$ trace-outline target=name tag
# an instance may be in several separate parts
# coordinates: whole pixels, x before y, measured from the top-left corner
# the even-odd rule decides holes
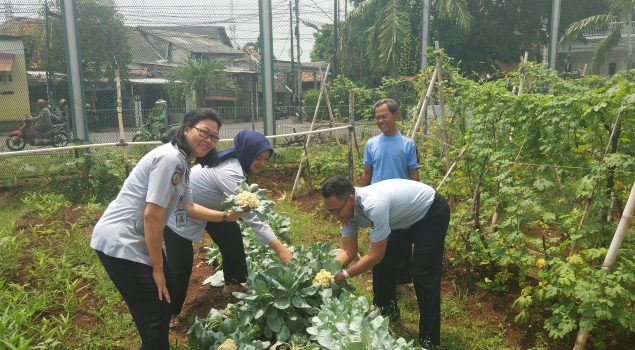
[[[186,209],[177,209],[175,212],[176,219],[175,226],[178,228],[185,227],[189,226],[189,220]]]

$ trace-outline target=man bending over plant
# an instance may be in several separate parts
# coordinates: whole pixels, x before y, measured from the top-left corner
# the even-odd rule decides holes
[[[431,187],[419,182],[401,179],[389,179],[364,187],[354,187],[348,179],[340,176],[333,176],[326,180],[321,190],[324,207],[342,223],[342,249],[336,258],[344,268],[335,278],[336,284],[373,268],[373,283],[374,303],[393,321],[399,320],[399,310],[396,303],[395,289],[399,259],[414,244],[411,271],[420,314],[419,329],[419,339],[422,346],[434,348],[440,346],[440,302],[441,268],[445,236],[449,227],[450,209],[445,199]],[[359,227],[370,227],[371,250],[356,262],[351,264],[357,253],[358,239],[357,235]]]

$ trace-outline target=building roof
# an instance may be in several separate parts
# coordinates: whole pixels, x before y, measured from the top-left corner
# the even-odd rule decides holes
[[[132,57],[132,62],[135,64],[159,64],[165,61],[165,60],[143,36],[141,32],[136,28],[128,27],[128,40]]]
[[[224,27],[214,26],[143,26],[137,28],[139,31],[156,36],[173,44],[194,53],[230,54],[243,55],[242,51],[232,47],[231,42],[225,31]]]
[[[43,20],[37,18],[23,17],[14,17],[8,19],[0,24],[0,33],[5,34],[10,34],[15,35],[22,32],[26,30],[38,29],[42,29],[44,24]]]

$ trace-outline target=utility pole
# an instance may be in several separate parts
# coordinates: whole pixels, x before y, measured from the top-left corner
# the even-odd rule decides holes
[[[51,40],[50,26],[49,19],[49,13],[48,0],[45,0],[44,8],[45,16],[45,38],[46,42],[45,44],[47,51],[47,56],[49,55],[52,49]],[[49,64],[47,61],[45,74],[46,84],[46,98],[49,104],[52,98],[51,89],[52,82]]]
[[[78,32],[77,9],[75,0],[62,0],[61,3],[62,16],[64,24],[65,40],[65,45],[67,61],[67,69],[69,96],[72,102],[70,106],[72,116],[74,135],[76,139],[83,141],[88,141],[88,131],[86,119],[84,99],[84,93],[81,56]]]
[[[295,65],[294,49],[293,30],[293,16],[292,5],[291,0],[289,0],[289,10],[290,32],[290,48],[291,70],[291,78],[288,84],[294,88],[296,88],[295,79],[297,78],[296,74]],[[297,93],[292,94],[292,105],[295,109],[298,105],[297,100]]]
[[[262,79],[264,122],[264,131],[265,135],[276,135],[275,115],[274,111],[275,101],[274,67],[273,50],[272,19],[272,7],[271,0],[259,0],[259,14],[261,41],[261,57],[260,64],[262,75]]]
[[[303,102],[302,97],[302,68],[301,59],[300,38],[300,34],[299,25],[300,21],[299,14],[299,0],[295,0],[295,14],[296,18],[295,27],[295,31],[297,50],[296,49],[297,61],[297,70],[296,81],[297,85],[296,92],[299,109],[298,113],[298,117],[299,121],[303,121],[304,113],[302,106]]]
[[[421,35],[421,70],[426,69],[427,67],[427,54],[429,31],[430,7],[430,0],[423,0],[422,26]]]
[[[556,70],[557,51],[558,37],[559,24],[560,20],[561,0],[553,0],[552,7],[552,16],[551,23],[552,21],[551,32],[549,54],[549,68]]]
[[[335,79],[339,72],[338,61],[338,30],[339,4],[339,0],[334,0],[334,22],[333,31],[334,35],[333,46],[333,66],[332,75]]]

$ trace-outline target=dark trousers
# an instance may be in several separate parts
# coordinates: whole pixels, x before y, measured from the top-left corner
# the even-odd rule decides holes
[[[224,279],[226,284],[234,284],[246,282],[248,273],[247,268],[246,258],[241,230],[237,222],[207,222],[206,229],[212,239],[219,249],[222,257],[223,263]]]
[[[186,297],[192,270],[193,260],[194,254],[192,241],[182,237],[177,234],[167,226],[164,227],[164,238],[166,254],[171,274],[171,283],[173,287],[169,291],[171,298],[171,315],[179,315],[182,309]]]
[[[420,312],[419,333],[420,340],[432,346],[440,346],[440,309],[441,271],[445,236],[448,230],[450,215],[450,209],[444,198],[437,193],[433,203],[424,218],[420,220],[410,227],[402,230],[393,230],[389,236],[385,255],[382,261],[373,268],[373,281],[374,303],[385,312],[398,312],[396,305],[395,287],[398,276],[395,272],[399,266],[399,262],[405,252],[411,250],[414,242],[414,250],[412,257],[411,272]]]
[[[158,295],[157,287],[152,276],[152,266],[106,255],[100,251],[96,252],[102,264],[126,303],[132,316],[141,339],[142,343],[141,349],[150,350],[170,350],[168,332],[169,331],[170,307],[166,300],[160,301]],[[164,256],[164,266],[168,265]]]
[[[411,270],[412,256],[412,249],[404,251],[398,264],[397,271],[397,278],[396,283],[401,284],[407,284],[412,282],[412,278],[410,270]]]

